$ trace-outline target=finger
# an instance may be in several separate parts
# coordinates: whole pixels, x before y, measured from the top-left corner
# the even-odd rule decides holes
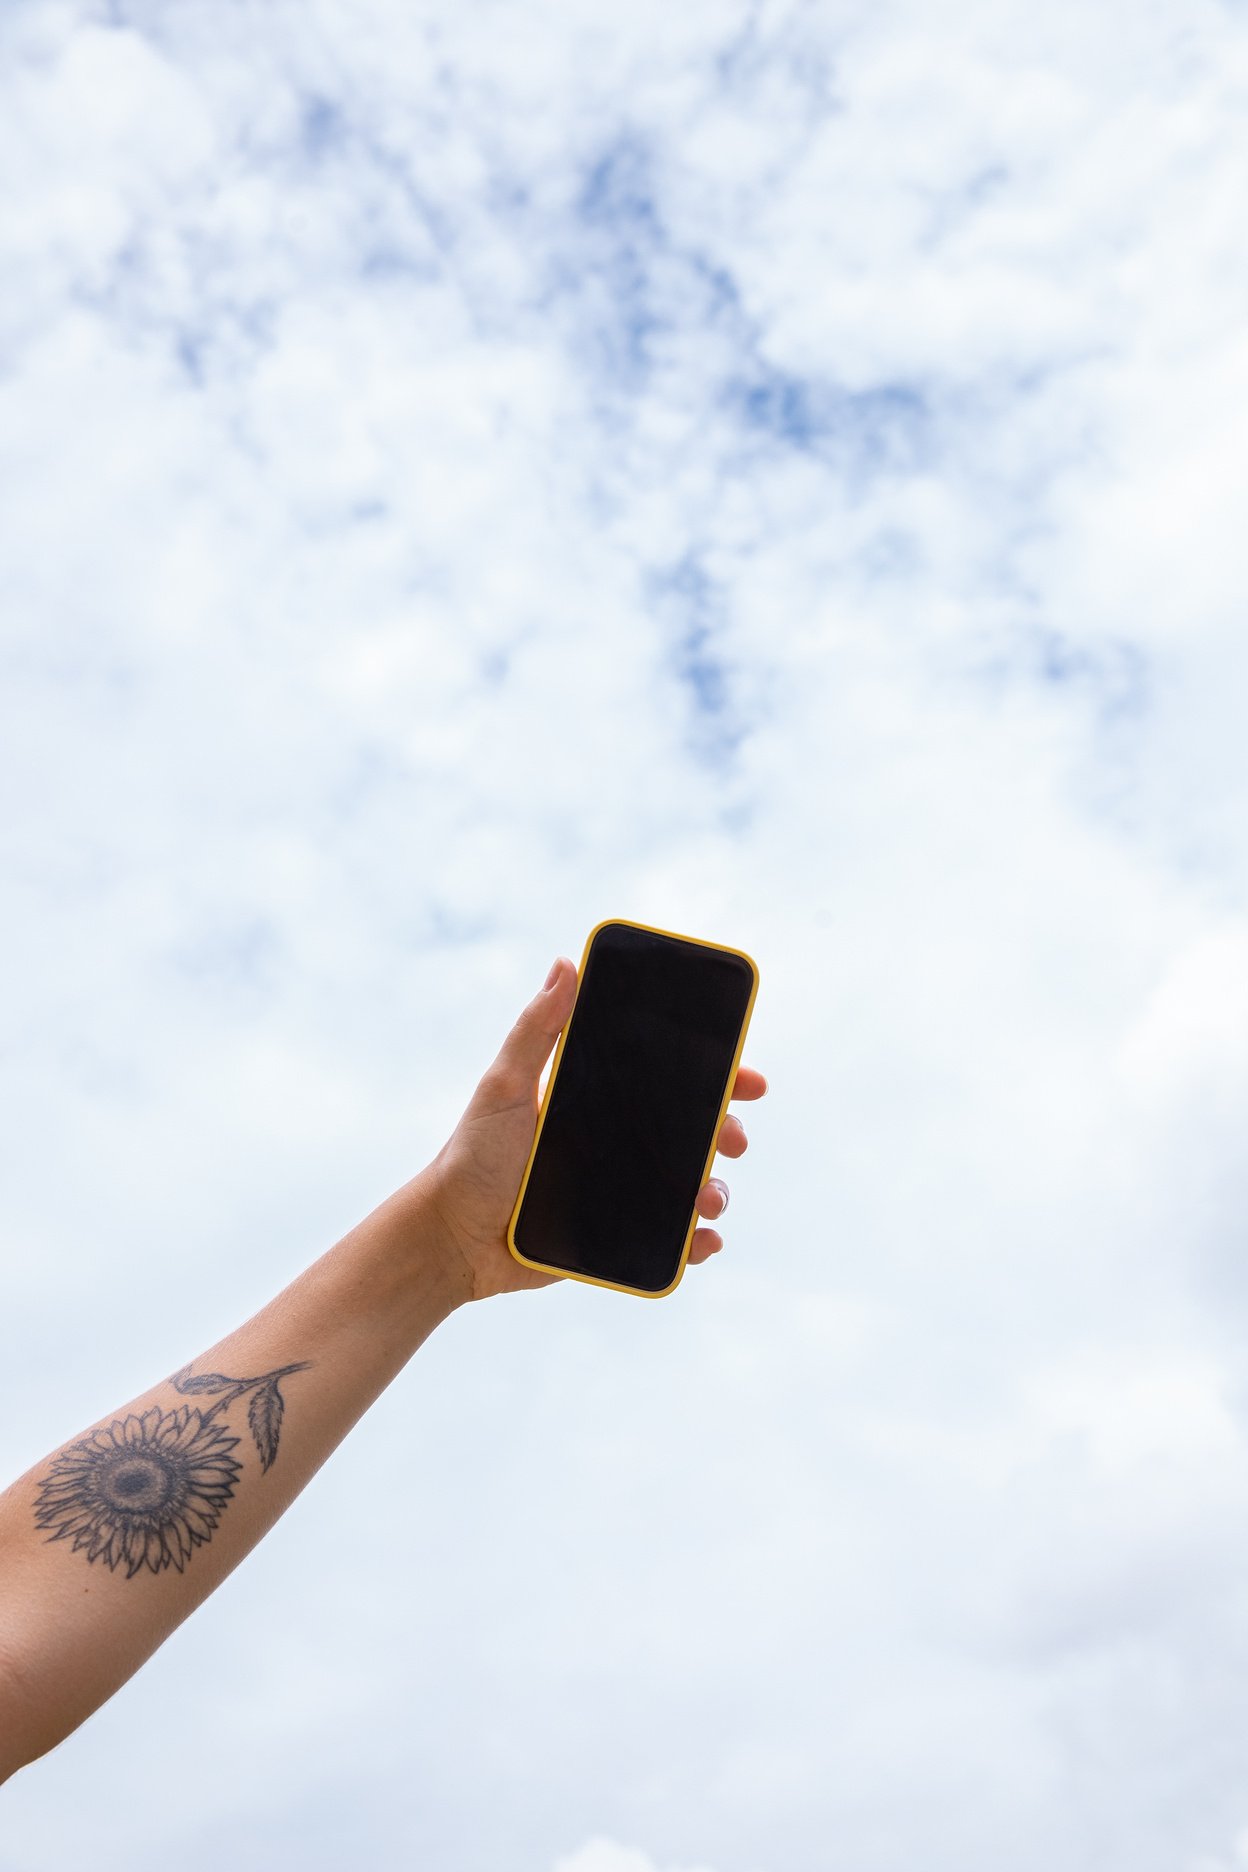
[[[734,1159],[743,1155],[748,1146],[748,1139],[739,1119],[730,1114],[720,1127],[717,1143],[717,1152]]]
[[[567,958],[558,957],[551,969],[545,983],[516,1020],[494,1064],[493,1072],[500,1081],[511,1085],[517,1096],[531,1096],[533,1084],[552,1052],[561,1030],[570,1016],[577,989],[577,970]]]
[[[699,1193],[695,1204],[696,1214],[707,1220],[715,1220],[722,1216],[728,1207],[729,1195],[727,1185],[720,1179],[712,1177]]]
[[[707,1228],[698,1228],[693,1234],[688,1260],[690,1265],[700,1265],[724,1247],[722,1237],[714,1230]]]
[[[730,1097],[735,1100],[755,1100],[765,1095],[768,1089],[768,1081],[762,1073],[755,1069],[743,1066],[738,1070]]]

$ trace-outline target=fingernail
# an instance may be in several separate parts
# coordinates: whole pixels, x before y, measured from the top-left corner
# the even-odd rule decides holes
[[[551,968],[544,984],[544,991],[549,990],[553,985],[558,975],[561,966],[562,958],[557,957]]]
[[[722,1206],[719,1213],[721,1217],[726,1211],[729,1201],[729,1192],[727,1186],[718,1180],[713,1178],[714,1185],[720,1192],[722,1199]]]

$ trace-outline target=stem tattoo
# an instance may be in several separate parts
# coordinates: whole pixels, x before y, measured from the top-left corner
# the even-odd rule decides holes
[[[133,1578],[145,1566],[153,1575],[170,1566],[181,1572],[196,1547],[207,1544],[233,1494],[243,1465],[233,1454],[242,1437],[230,1433],[227,1420],[231,1408],[248,1392],[247,1422],[264,1474],[276,1460],[285,1405],[279,1381],[310,1366],[307,1361],[287,1365],[255,1378],[231,1378],[216,1372],[193,1375],[189,1364],[173,1376],[170,1384],[184,1397],[215,1400],[209,1405],[182,1405],[168,1412],[154,1406],[141,1415],[119,1418],[59,1452],[40,1484],[35,1519],[50,1541],[72,1540],[72,1550]]]

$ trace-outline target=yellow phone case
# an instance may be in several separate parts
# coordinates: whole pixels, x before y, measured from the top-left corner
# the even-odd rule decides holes
[[[675,1290],[683,1276],[698,1219],[696,1209],[691,1214],[676,1273],[670,1285],[661,1290],[642,1289],[563,1269],[529,1259],[516,1248],[514,1232],[539,1144],[553,1088],[576,1011],[576,1002],[561,1034],[539,1111],[536,1134],[507,1231],[508,1246],[514,1258],[526,1267],[645,1298],[663,1298]],[[712,1132],[711,1146],[699,1180],[699,1190],[705,1183],[715,1157],[718,1135],[729,1105],[759,985],[759,969],[751,956],[737,948],[622,918],[608,918],[593,927],[587,939],[578,971],[578,998],[591,946],[601,930],[618,924],[740,957],[751,969],[752,985],[720,1110]]]

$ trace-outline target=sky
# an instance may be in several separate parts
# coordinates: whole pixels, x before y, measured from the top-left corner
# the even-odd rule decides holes
[[[0,1794],[0,1872],[358,1866],[464,1872],[1237,1872],[1248,1864],[1248,886],[1244,485],[1248,482],[1248,18],[1240,4],[994,0],[433,6],[425,0],[11,0],[0,12],[0,912],[3,944],[0,1463],[13,1476],[229,1331],[436,1152],[550,962],[615,915],[744,947],[762,977],[745,1057],[771,1080],[729,1182],[724,1253],[657,1304],[574,1284],[460,1311],[438,1331],[257,1551],[102,1712]]]

